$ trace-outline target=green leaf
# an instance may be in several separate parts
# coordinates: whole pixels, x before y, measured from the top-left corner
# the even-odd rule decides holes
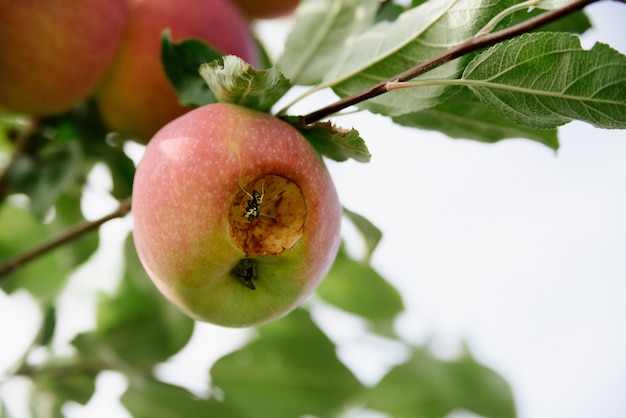
[[[71,273],[91,256],[98,247],[99,237],[97,233],[91,232],[79,237],[17,268],[1,286],[5,291],[10,292],[20,288],[25,288],[43,302],[48,302],[61,290]],[[41,244],[62,231],[79,222],[84,221],[80,209],[80,195],[72,196],[68,193],[59,196],[55,205],[55,217],[51,222],[44,224],[27,211],[6,202],[0,209],[0,261],[6,261]]]
[[[376,23],[383,21],[395,21],[401,14],[407,10],[407,8],[401,5],[391,2],[383,2],[377,12],[375,20]]]
[[[498,44],[479,55],[467,66],[463,78],[474,93],[492,110],[518,123],[538,128],[553,128],[574,120],[582,120],[600,128],[617,129],[626,129],[626,56],[603,44],[597,44],[590,50],[586,51],[581,48],[580,41],[576,36],[560,33],[532,33]]]
[[[36,298],[45,304],[51,301],[63,287],[71,271],[67,266],[63,266],[59,261],[57,252],[51,252],[41,256],[29,263],[22,266],[10,273],[7,277],[0,281],[0,286],[5,292],[10,293],[18,289],[24,289],[28,291]],[[43,224],[27,210],[14,205],[9,201],[5,201],[0,207],[0,256],[0,260],[4,262],[27,250],[49,237],[53,231],[50,226]]]
[[[458,138],[469,139],[488,143],[492,143],[509,138],[526,138],[543,144],[554,150],[558,149],[559,143],[556,129],[538,129],[513,123],[508,119],[493,112],[480,102],[476,96],[465,88],[443,103],[432,108],[394,117],[393,121],[400,125],[422,129],[439,131],[452,138]]]
[[[40,401],[50,405],[54,417],[63,417],[61,409],[66,402],[73,401],[85,405],[93,395],[95,391],[95,380],[97,376],[97,372],[88,370],[69,371],[63,374],[55,373],[54,369],[44,370],[32,376],[38,392],[35,395],[36,399],[40,397]]]
[[[361,316],[375,323],[388,324],[399,313],[403,310],[403,303],[399,292],[382,277],[379,273],[366,263],[351,259],[342,248],[338,254],[332,267],[324,280],[317,289],[317,293],[323,300],[351,313]]]
[[[13,192],[20,192],[25,194],[30,198],[32,211],[41,219],[43,219],[58,196],[68,184],[72,182],[77,174],[81,163],[82,155],[78,141],[65,142],[59,141],[51,141],[34,155],[24,154],[19,155],[7,174]]]
[[[344,207],[343,212],[357,228],[361,234],[366,247],[366,253],[364,259],[368,264],[372,254],[382,238],[382,231],[377,227],[373,223],[363,216],[349,210]]]
[[[125,246],[126,270],[117,295],[103,297],[98,310],[95,337],[100,344],[108,346],[124,361],[139,367],[152,365],[165,360],[180,350],[188,341],[192,334],[194,322],[182,313],[159,293],[141,265],[130,237]]]
[[[187,39],[177,43],[172,42],[169,30],[165,30],[161,39],[161,59],[165,73],[177,92],[181,104],[199,106],[216,102],[215,98],[207,85],[199,74],[199,69],[202,64],[221,59],[222,55],[203,41],[195,39]]]
[[[96,231],[87,233],[75,238],[70,242],[56,249],[56,251],[61,263],[69,268],[74,268],[87,261],[91,255],[95,252],[99,244],[99,235]],[[81,211],[81,194],[79,190],[74,191],[69,191],[59,196],[56,200],[55,205],[55,217],[49,225],[57,231],[63,231],[77,224],[85,221]]]
[[[84,180],[95,164],[99,162],[106,164],[111,172],[113,183],[112,195],[120,200],[131,195],[135,166],[131,159],[124,153],[122,140],[113,140],[108,136],[108,130],[101,118],[98,108],[94,102],[87,102],[82,105],[74,108],[69,112],[46,119],[46,129],[52,128],[56,133],[55,140],[62,141],[76,141],[80,143],[83,158],[79,178],[83,182],[78,185],[83,186]]]
[[[286,121],[293,124],[303,135],[315,149],[318,153],[335,161],[342,162],[350,158],[360,162],[370,162],[371,155],[364,141],[360,136],[358,131],[354,129],[348,130],[335,126],[332,122],[328,121],[324,122],[316,122],[312,124],[306,125],[301,124],[299,117],[284,117]]]
[[[218,417],[237,418],[241,416],[232,411],[224,404],[213,399],[206,400],[195,397],[185,389],[177,386],[153,380],[146,379],[136,384],[130,385],[126,392],[121,396],[121,402],[134,418],[209,418]]]
[[[0,399],[0,418],[8,418],[9,416],[9,414],[5,404],[4,403],[2,399]]]
[[[561,8],[573,3],[574,0],[542,0],[534,6],[540,9],[547,10],[553,10]]]
[[[223,63],[219,60],[200,66],[200,73],[214,94],[217,101],[235,104],[266,112],[290,89],[291,85],[277,67],[264,70],[256,70],[249,64],[237,56],[230,55],[223,57]]]
[[[259,328],[260,337],[237,351],[228,355],[217,361],[211,370],[213,384],[223,390],[226,405],[240,411],[242,416],[251,417],[298,417],[304,415],[311,415],[323,417],[330,416],[340,408],[348,398],[362,391],[363,387],[354,376],[337,358],[334,345],[315,325],[306,311],[297,309],[285,318]]]
[[[107,146],[106,150],[101,156],[102,161],[109,167],[113,184],[113,188],[111,192],[112,196],[120,200],[131,196],[135,170],[135,165],[131,159],[125,154],[121,148]]]
[[[323,79],[324,75],[335,63],[344,52],[343,47],[351,36],[362,32],[372,25],[380,2],[376,0],[303,0],[296,11],[293,29],[287,39],[284,52],[278,63],[282,70],[293,84],[310,85],[318,84]]]
[[[547,32],[565,32],[577,34],[582,34],[592,27],[591,23],[584,11],[579,11],[559,19],[536,30],[536,31]],[[512,20],[508,25],[509,27],[537,16],[545,12],[540,9],[535,9],[533,10],[525,10],[516,12],[512,16]]]
[[[55,332],[57,319],[56,308],[53,304],[50,306],[46,307],[43,321],[40,332],[39,341],[42,346],[51,345]]]
[[[456,409],[465,409],[485,417],[500,418],[512,418],[516,416],[514,402],[510,388],[504,379],[492,370],[478,363],[466,353],[462,358],[450,362],[438,360],[422,349],[415,349],[413,355],[407,363],[395,367],[382,379],[380,383],[365,394],[365,405],[369,408],[385,412],[396,418],[411,418],[416,417],[443,418]]]
[[[324,82],[332,87],[339,96],[345,97],[365,89],[390,78],[442,53],[472,37],[494,16],[512,4],[513,0],[431,0],[402,14],[398,19],[392,22],[380,22],[367,31],[356,37],[342,52],[342,56],[335,67],[327,73]],[[373,112],[391,116],[412,112],[438,104],[460,88],[457,86],[430,85],[426,87],[396,90],[363,102],[357,105]],[[454,79],[459,78],[468,59],[464,57],[450,62],[415,79],[418,80],[437,80]]]

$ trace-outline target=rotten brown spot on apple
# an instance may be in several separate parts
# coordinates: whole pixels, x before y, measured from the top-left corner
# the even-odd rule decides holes
[[[231,240],[243,251],[247,257],[258,256],[277,255],[294,247],[303,234],[304,226],[307,210],[303,195],[297,184],[287,178],[277,175],[269,174],[260,177],[245,185],[240,185],[241,190],[235,196],[230,209],[229,218],[231,229]]]

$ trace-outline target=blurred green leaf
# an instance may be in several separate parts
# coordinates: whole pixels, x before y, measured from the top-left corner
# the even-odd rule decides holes
[[[488,418],[512,418],[516,417],[514,401],[510,387],[502,377],[492,370],[478,363],[468,354],[454,361],[444,361],[436,359],[425,350],[416,348],[409,361],[392,369],[377,386],[368,390],[364,397],[366,407],[387,413],[396,418],[411,418],[415,417],[434,418],[443,418],[456,409],[465,409]]]
[[[96,231],[82,235],[55,250],[59,258],[61,263],[69,268],[75,268],[88,260],[91,255],[95,252],[99,244],[99,235]],[[57,198],[54,206],[55,210],[55,217],[49,226],[58,231],[62,231],[78,223],[85,221],[81,211],[81,201],[82,193],[77,190],[62,194]]]
[[[626,129],[626,56],[599,42],[589,50],[582,50],[579,37],[563,33],[529,33],[493,46],[472,60],[463,73],[463,80],[468,82],[469,88],[493,111],[517,123],[544,129],[554,128],[573,120],[581,120],[600,128],[615,129]]]
[[[145,380],[130,386],[121,398],[121,402],[135,418],[236,418],[240,416],[224,404],[214,399],[205,400],[195,397],[184,388],[154,380]]]
[[[110,348],[125,362],[139,368],[146,367],[164,361],[180,350],[188,341],[192,334],[194,322],[183,314],[160,294],[143,269],[138,258],[132,240],[129,236],[125,246],[126,267],[124,277],[116,294],[112,296],[104,296],[99,305],[97,315],[97,327],[93,337],[101,344]]]
[[[41,219],[43,219],[60,193],[75,177],[78,173],[82,157],[79,144],[75,141],[51,141],[36,154],[20,154],[11,166],[7,176],[13,192],[20,192],[25,194],[30,198],[32,211]]]
[[[554,150],[558,149],[559,144],[556,129],[538,129],[522,125],[518,125],[488,109],[469,89],[465,88],[443,103],[434,107],[416,112],[393,117],[394,122],[404,126],[441,132],[451,138],[469,139],[487,143],[494,143],[501,140],[511,138],[526,138],[543,144]]]
[[[410,7],[413,8],[417,7],[429,0],[412,0],[411,3]]]
[[[377,12],[375,20],[376,23],[383,21],[395,21],[401,14],[407,10],[407,8],[401,5],[397,4],[393,2],[381,2],[381,6]]]
[[[217,101],[248,107],[263,112],[268,112],[272,107],[291,87],[290,83],[277,67],[260,70],[256,70],[249,64],[237,56],[228,55],[220,59],[200,66],[200,73],[213,93]]]
[[[93,395],[95,391],[95,380],[97,376],[97,371],[81,370],[73,371],[69,370],[61,375],[47,371],[43,371],[35,374],[33,378],[37,391],[35,394],[35,400],[47,405],[51,410],[52,416],[61,418],[65,415],[60,410],[66,402],[73,401],[85,405]]]
[[[72,226],[84,220],[80,207],[81,189],[75,190],[71,189],[56,197],[54,217],[51,221],[45,224],[25,209],[16,206],[7,201],[0,208],[0,261],[5,262],[16,257],[24,252],[32,249]],[[48,302],[60,291],[73,271],[80,265],[88,260],[98,247],[99,237],[96,232],[89,232],[17,268],[1,285],[4,290],[11,292],[19,288],[26,289],[43,302]]]
[[[344,207],[342,212],[346,215],[359,231],[364,241],[366,249],[364,260],[368,264],[372,255],[382,238],[382,231],[377,227],[368,219],[361,215],[349,210]]]
[[[293,28],[287,39],[284,52],[278,63],[280,67],[292,83],[303,85],[312,85],[320,83],[326,73],[336,62],[344,52],[343,46],[351,36],[362,32],[373,24],[375,15],[380,3],[378,0],[304,0],[296,10]]]
[[[360,162],[369,162],[371,157],[369,150],[357,130],[353,129],[348,130],[335,126],[331,121],[323,122],[318,122],[308,125],[301,125],[299,117],[288,116],[283,119],[294,125],[303,135],[316,150],[320,154],[335,161],[342,162],[351,158]]]
[[[111,172],[111,176],[113,183],[113,188],[111,192],[112,196],[120,200],[131,196],[135,170],[135,166],[132,160],[120,149],[104,154],[102,158],[109,168]]]
[[[334,345],[311,320],[308,312],[298,309],[284,318],[259,328],[259,338],[237,351],[228,355],[217,361],[211,370],[212,382],[225,393],[224,404],[239,411],[242,417],[298,417],[304,415],[311,415],[323,417],[330,416],[341,408],[348,399],[363,390],[362,385],[346,367],[337,358]]]
[[[102,120],[98,109],[95,103],[89,101],[63,114],[52,117],[45,120],[45,128],[53,131],[55,140],[62,141],[74,141],[79,143],[82,151],[82,162],[77,184],[80,188],[84,184],[87,175],[97,163],[102,163],[107,165],[111,173],[113,184],[112,195],[119,200],[131,195],[135,166],[133,162],[124,152],[123,147],[124,142],[122,138],[109,136],[107,127]]]
[[[163,34],[161,40],[161,58],[164,70],[167,76],[177,92],[181,104],[199,106],[216,102],[213,94],[199,73],[199,69],[202,64],[211,62],[223,58],[221,54],[204,42],[196,39],[187,39],[177,43],[172,42],[168,29]]]
[[[391,285],[375,270],[369,264],[351,259],[342,247],[339,252],[331,269],[317,290],[317,294],[325,301],[334,305],[346,311],[368,319],[374,323],[389,324],[403,308],[402,298],[398,291]]]
[[[45,346],[51,344],[54,334],[56,327],[57,317],[56,312],[56,308],[53,304],[52,306],[48,306],[45,310],[44,316],[39,339],[42,346]]]
[[[2,399],[0,399],[0,418],[9,418],[8,412],[6,407]]]
[[[24,289],[28,291],[36,298],[45,303],[49,302],[55,297],[65,284],[74,266],[62,265],[59,261],[58,252],[50,252],[39,257],[35,260],[13,271],[0,281],[0,287],[5,291],[10,293],[18,289]],[[49,225],[44,225],[27,210],[14,205],[9,201],[5,201],[0,207],[0,258],[4,262],[29,249],[49,237],[54,232]]]

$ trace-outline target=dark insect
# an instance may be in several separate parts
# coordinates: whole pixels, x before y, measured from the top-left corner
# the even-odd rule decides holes
[[[241,189],[249,198],[243,214],[244,218],[249,222],[259,218],[275,223],[277,222],[276,219],[260,214],[260,209],[276,200],[284,193],[284,190],[279,193],[269,201],[263,202],[265,194],[264,185],[266,180],[263,180],[261,188],[261,193],[254,189],[251,194],[240,186]]]
[[[253,189],[252,194],[250,194],[246,191],[242,189],[250,198],[248,202],[243,215],[246,219],[246,220],[250,222],[256,218],[260,215],[260,209],[261,205],[264,195],[264,190],[260,193]]]

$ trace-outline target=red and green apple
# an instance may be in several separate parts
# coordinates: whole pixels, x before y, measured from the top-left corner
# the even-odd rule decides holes
[[[258,62],[258,51],[246,19],[228,0],[131,0],[130,20],[112,69],[99,89],[96,99],[103,118],[111,130],[132,137],[144,143],[167,123],[192,108],[180,105],[175,91],[168,81],[161,64],[161,35],[165,29],[169,29],[173,41],[179,41],[185,38],[196,38],[206,42],[222,53],[236,55],[254,65]]]
[[[68,110],[91,95],[110,64],[121,41],[128,15],[128,0],[82,0],[78,1],[64,0],[7,0],[0,2],[0,108],[40,116],[52,115]]]
[[[339,247],[341,208],[335,188],[322,159],[294,127],[273,116],[230,104],[217,103],[200,107],[167,124],[150,140],[137,170],[133,192],[134,238],[140,259],[153,281],[163,294],[193,318],[224,326],[241,327],[265,323],[287,314],[311,294],[329,270]]]

